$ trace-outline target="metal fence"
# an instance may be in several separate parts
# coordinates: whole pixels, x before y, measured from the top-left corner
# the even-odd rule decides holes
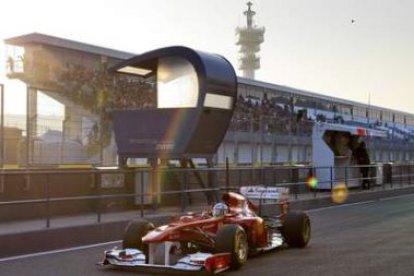
[[[167,168],[99,169],[59,170],[0,170],[0,222],[33,219],[44,219],[46,228],[51,227],[51,219],[63,216],[78,216],[82,214],[94,215],[97,223],[102,222],[102,216],[106,214],[115,214],[128,211],[136,212],[140,217],[168,212],[178,213],[202,209],[220,200],[222,194],[227,191],[237,191],[242,186],[253,185],[289,187],[291,200],[309,199],[329,196],[331,188],[338,183],[344,183],[353,193],[362,191],[360,183],[364,180],[361,176],[350,172],[360,171],[362,167],[355,166],[338,168],[297,166],[285,167],[270,167],[206,168],[197,169]],[[379,164],[368,166],[370,173],[366,179],[370,180],[372,189],[387,189],[412,185],[414,168],[412,164]],[[331,178],[312,186],[310,178],[317,177],[321,171],[328,171]]]

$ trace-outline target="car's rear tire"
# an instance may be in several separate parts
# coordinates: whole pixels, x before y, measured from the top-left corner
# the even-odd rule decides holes
[[[216,236],[216,240],[215,253],[231,253],[231,258],[230,269],[238,269],[246,262],[248,254],[248,244],[246,232],[244,230],[241,226],[235,224],[225,225],[219,228]]]
[[[296,247],[300,248],[304,247],[309,243],[311,235],[311,227],[310,220],[307,214],[303,212],[291,212],[286,215],[283,225],[282,230],[282,234],[287,244],[292,247]]]
[[[148,246],[142,242],[142,237],[146,235],[147,233],[155,228],[153,224],[149,222],[142,220],[136,220],[134,221],[130,221],[126,227],[122,244],[122,246],[124,249],[128,248],[132,248],[137,249],[142,251],[146,254],[148,251]]]

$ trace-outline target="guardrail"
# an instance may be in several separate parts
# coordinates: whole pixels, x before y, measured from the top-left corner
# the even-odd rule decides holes
[[[34,218],[45,218],[45,228],[51,227],[51,219],[64,215],[95,214],[97,223],[101,223],[103,214],[117,211],[138,210],[140,216],[144,217],[148,211],[154,213],[168,209],[177,212],[184,212],[199,207],[204,207],[220,199],[221,194],[226,191],[237,191],[241,186],[256,185],[286,187],[290,188],[290,196],[292,200],[315,198],[331,195],[329,191],[338,183],[343,183],[354,192],[362,191],[360,184],[364,179],[369,180],[376,189],[385,189],[412,184],[414,169],[412,164],[381,164],[379,165],[339,167],[316,167],[300,166],[280,167],[206,168],[194,169],[170,168],[146,169],[93,169],[71,170],[0,170],[0,221],[13,220],[13,215],[17,218],[23,219]],[[310,177],[314,176],[315,180],[324,171],[331,177],[314,185]],[[369,176],[364,178],[360,176],[359,171],[364,167],[368,168],[370,172]],[[115,204],[121,206],[116,210],[109,208]],[[27,212],[26,217],[20,212]],[[319,189],[322,185],[326,189]]]

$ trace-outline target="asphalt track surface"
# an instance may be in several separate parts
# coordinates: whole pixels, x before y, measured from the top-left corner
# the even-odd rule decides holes
[[[407,196],[351,205],[342,205],[309,211],[312,225],[312,239],[310,245],[304,249],[279,249],[250,259],[240,270],[226,272],[222,275],[300,275],[306,276],[313,275],[391,275],[395,276],[404,275],[414,276],[414,195]],[[132,270],[124,270],[95,266],[103,254],[103,250],[111,248],[118,243],[114,243],[62,252],[58,252],[15,259],[0,259],[0,275],[98,275],[102,276],[123,275],[146,275],[153,274],[148,271]],[[167,275],[164,271],[153,275]],[[172,275],[181,275],[180,272]]]

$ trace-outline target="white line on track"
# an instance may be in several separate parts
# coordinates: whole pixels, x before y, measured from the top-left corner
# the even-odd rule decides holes
[[[23,259],[28,258],[41,256],[55,254],[68,252],[87,249],[97,247],[119,243],[122,241],[118,240],[120,241],[113,241],[107,242],[88,245],[75,247],[68,248],[64,249],[48,251],[29,254],[14,256],[10,257],[0,258],[0,262],[4,262]]]
[[[358,202],[352,203],[348,203],[337,205],[332,206],[324,207],[313,209],[308,210],[305,212],[310,213],[317,212],[325,210],[341,208],[351,206],[367,204],[375,202],[375,200],[369,200],[371,201]]]
[[[413,197],[414,195],[414,194],[403,194],[405,195],[400,195],[389,197],[384,198],[380,198],[377,200],[382,201],[386,201],[396,199],[408,197]]]
[[[317,212],[325,210],[340,208],[351,206],[368,204],[373,203],[379,201],[387,201],[392,200],[409,197],[413,197],[414,195],[412,194],[403,194],[405,195],[400,195],[389,197],[384,198],[380,198],[373,200],[366,201],[360,202],[351,203],[347,204],[348,203],[343,204],[325,207],[324,207],[313,209],[308,210],[305,212],[310,213]]]

